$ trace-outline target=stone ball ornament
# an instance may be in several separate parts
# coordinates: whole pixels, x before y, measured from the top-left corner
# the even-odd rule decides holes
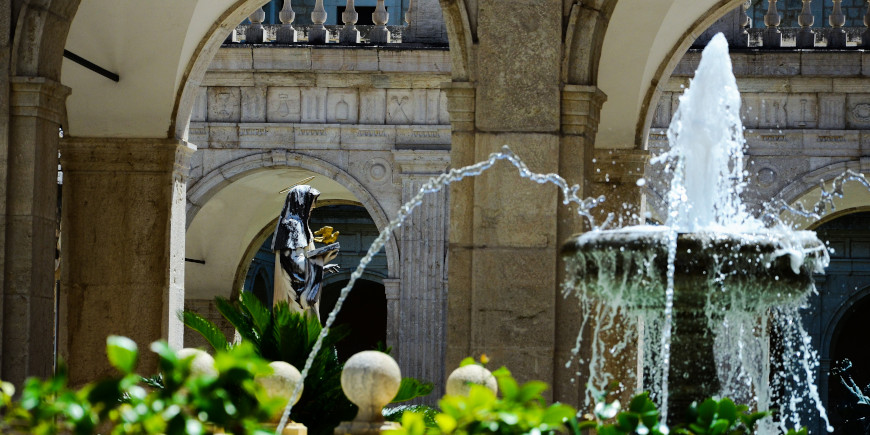
[[[348,399],[360,408],[355,421],[383,421],[382,409],[395,397],[400,387],[401,376],[399,367],[395,360],[387,354],[376,351],[364,351],[351,356],[346,363],[341,376],[341,386]]]
[[[201,349],[191,348],[182,348],[176,352],[176,357],[180,360],[188,358],[192,356],[193,358],[190,369],[192,375],[205,375],[216,376],[217,372],[214,359],[211,355]]]
[[[496,393],[498,389],[496,379],[490,371],[481,365],[475,364],[470,364],[458,368],[451,373],[447,380],[445,393],[448,395],[466,396],[469,394],[472,384],[481,385]]]
[[[283,361],[274,361],[268,364],[273,369],[273,373],[269,375],[259,375],[255,377],[255,382],[262,386],[266,394],[270,398],[283,398],[289,400],[295,389],[302,381],[301,373],[292,365]],[[295,398],[294,405],[301,399],[301,389],[300,394]]]

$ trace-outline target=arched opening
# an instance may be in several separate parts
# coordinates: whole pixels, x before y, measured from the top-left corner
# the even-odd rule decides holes
[[[336,319],[335,326],[346,325],[350,334],[337,345],[338,357],[343,361],[359,351],[375,349],[386,345],[387,317],[386,295],[382,279],[388,275],[386,256],[383,250],[374,256],[361,279],[357,280]],[[315,208],[309,224],[313,231],[328,224],[341,233],[338,241],[341,245],[339,256],[332,262],[340,266],[340,273],[325,276],[320,306],[320,318],[323,323],[335,305],[341,290],[349,281],[349,275],[357,266],[378,234],[378,230],[372,219],[363,207],[350,204],[334,204]],[[265,306],[271,306],[273,301],[275,261],[274,253],[271,249],[273,220],[255,240],[259,247],[248,266],[242,291],[253,293]]]
[[[820,386],[827,395],[826,405],[833,425],[838,433],[866,433],[863,426],[869,421],[860,417],[870,417],[870,409],[863,405],[858,405],[858,397],[845,386],[844,380],[857,387],[865,394],[870,393],[864,389],[870,382],[870,349],[866,345],[866,319],[870,311],[870,299],[867,295],[870,284],[870,211],[859,211],[826,220],[816,228],[817,235],[832,249],[831,262],[823,278],[818,278],[818,301],[813,304],[814,309],[806,315],[809,333],[820,338],[821,360]],[[851,368],[846,369],[846,360],[851,361]],[[849,382],[850,377],[854,383]]]

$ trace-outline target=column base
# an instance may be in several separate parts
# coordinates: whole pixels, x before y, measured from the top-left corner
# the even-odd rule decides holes
[[[388,430],[395,430],[401,428],[401,424],[394,422],[370,422],[353,421],[349,422],[343,422],[335,429],[334,434],[337,435],[378,435]]]

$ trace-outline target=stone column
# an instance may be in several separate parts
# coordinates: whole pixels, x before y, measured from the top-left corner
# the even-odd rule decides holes
[[[4,200],[5,212],[2,216],[3,258],[4,272],[1,279],[3,289],[2,312],[2,367],[0,375],[5,380],[20,386],[28,376],[46,377],[52,374],[54,364],[55,268],[57,210],[57,148],[60,125],[64,117],[64,105],[69,89],[52,80],[36,77],[11,77],[10,82],[8,153],[2,154],[3,163],[0,172],[6,183],[0,183]]]
[[[453,357],[457,349],[467,346],[468,355],[488,354],[494,366],[506,365],[523,381],[538,379],[553,384],[555,316],[558,290],[557,275],[559,242],[557,229],[559,201],[557,189],[521,179],[513,167],[500,163],[497,167],[476,178],[469,185],[451,190],[451,213],[466,224],[470,213],[470,226],[460,230],[460,237],[451,233],[449,312],[448,358]],[[452,143],[453,165],[460,166],[469,155],[472,161],[480,161],[507,144],[536,172],[558,172],[560,156],[560,73],[562,42],[562,2],[555,0],[485,0],[477,3],[476,83],[473,143]],[[447,370],[454,369],[458,361],[447,360]],[[458,93],[448,90],[448,98],[456,98]],[[451,232],[460,224],[451,221]]]
[[[399,344],[400,314],[400,306],[401,280],[396,278],[383,279],[385,290],[385,294],[387,302],[387,346],[392,347],[394,354],[399,355],[401,351]]]
[[[400,307],[398,335],[399,350],[396,354],[401,369],[406,375],[432,382],[436,385],[431,398],[441,397],[446,380],[445,369],[442,359],[445,352],[445,321],[447,309],[447,299],[445,282],[447,266],[446,261],[447,242],[446,237],[448,216],[446,191],[436,193],[427,195],[399,231],[398,238],[400,254],[401,276]],[[409,201],[431,177],[443,173],[447,168],[449,159],[447,151],[419,150],[394,151],[396,162],[400,172],[402,188],[402,203]]]
[[[111,334],[128,336],[137,342],[142,350],[139,371],[143,373],[156,373],[157,358],[146,350],[152,341],[165,338],[173,348],[182,348],[183,327],[177,315],[183,304],[186,177],[194,147],[178,140],[156,139],[68,138],[61,143],[61,160],[64,173],[62,256],[64,264],[62,274],[59,344],[60,352],[69,365],[70,383],[79,384],[113,373],[105,357],[105,337]]]
[[[449,371],[457,367],[463,358],[471,355],[471,294],[473,215],[473,205],[474,177],[450,185],[450,215],[448,233],[448,281],[449,285],[447,335],[445,369]],[[452,130],[451,143],[451,167],[458,168],[475,163],[474,152],[475,89],[473,83],[463,82],[449,82],[441,85],[447,95]]]
[[[584,198],[590,196],[589,185],[593,170],[594,140],[599,120],[600,110],[606,99],[606,95],[596,86],[564,85],[561,95],[561,132],[559,160],[559,172],[570,184],[580,184],[583,188],[578,194]],[[573,351],[582,321],[578,299],[572,295],[564,299],[558,294],[555,306],[555,317],[557,326],[555,330],[555,356],[553,364],[554,376],[553,390],[554,400],[575,404],[582,403],[583,392],[586,379],[577,375],[577,371],[584,373],[577,364]],[[568,240],[572,235],[588,229],[588,222],[578,216],[576,207],[558,207],[557,238],[560,244]],[[556,270],[558,284],[564,283],[565,278],[564,262],[560,259]],[[566,368],[566,362],[573,361],[571,365]],[[590,337],[584,337],[585,343]]]

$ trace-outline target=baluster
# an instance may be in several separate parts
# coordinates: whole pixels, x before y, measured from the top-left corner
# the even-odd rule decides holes
[[[831,26],[830,32],[828,38],[828,48],[842,48],[846,47],[846,34],[843,28],[845,24],[846,18],[842,11],[841,6],[842,0],[833,0],[833,10],[829,18],[829,23]]]
[[[347,0],[345,10],[342,14],[342,18],[344,25],[339,34],[339,42],[342,44],[358,44],[360,41],[360,31],[354,26],[358,20],[358,14],[355,9],[354,0]]]
[[[741,4],[739,14],[739,23],[740,30],[738,34],[735,38],[735,46],[745,48],[749,46],[749,34],[747,29],[750,24],[750,18],[747,11],[751,4],[751,0],[747,0]]]
[[[776,5],[777,0],[768,0],[768,10],[764,17],[764,21],[766,28],[763,35],[763,46],[768,48],[773,47],[781,47],[782,35],[778,28],[781,22],[781,18],[777,10]]]
[[[265,19],[265,13],[262,7],[260,7],[249,16],[250,24],[248,28],[246,29],[245,34],[246,43],[251,44],[256,44],[263,43],[265,39],[265,30],[262,24]]]
[[[283,7],[279,14],[279,18],[282,23],[281,27],[277,31],[276,39],[278,43],[295,43],[298,39],[298,34],[296,30],[292,25],[292,23],[295,19],[295,13],[292,8],[291,0],[284,0]]]
[[[863,21],[866,28],[862,35],[862,47],[866,48],[870,48],[870,0],[867,0],[868,5],[867,7],[867,11],[864,16]]]
[[[798,18],[798,22],[801,28],[797,35],[796,42],[796,48],[813,48],[815,43],[815,36],[813,31],[811,28],[814,23],[814,17],[811,10],[811,6],[812,0],[802,0],[803,6],[802,10]]]
[[[390,43],[390,33],[385,24],[388,22],[389,16],[385,7],[384,0],[377,0],[377,5],[375,11],[372,15],[372,18],[375,25],[374,29],[371,32],[369,38],[372,43],[379,44],[383,44]]]
[[[308,35],[309,44],[324,44],[328,42],[329,37],[329,33],[324,24],[327,18],[327,14],[322,0],[316,0],[315,6],[311,13],[312,26],[309,31],[309,37]]]

